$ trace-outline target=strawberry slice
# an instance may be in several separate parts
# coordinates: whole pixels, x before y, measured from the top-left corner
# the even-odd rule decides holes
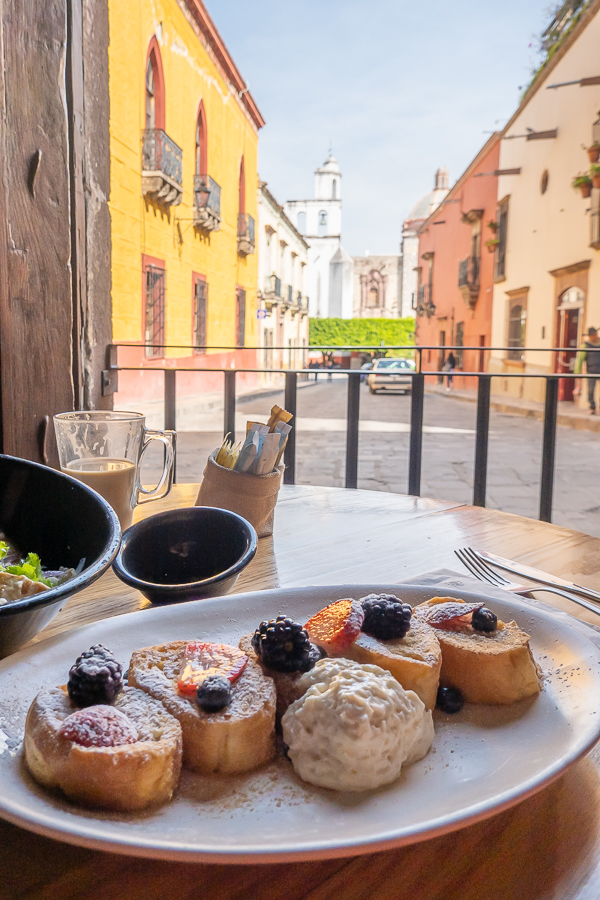
[[[137,742],[139,738],[137,729],[132,721],[121,711],[106,705],[96,705],[78,710],[64,719],[59,730],[59,734],[71,741],[85,747],[113,747]]]
[[[177,685],[178,691],[183,694],[195,694],[199,684],[211,675],[220,675],[233,682],[240,676],[248,661],[247,655],[237,648],[229,645],[197,641],[188,643],[185,649],[181,672]]]
[[[305,625],[311,641],[333,652],[342,652],[352,644],[359,635],[364,618],[364,611],[362,605],[359,601],[351,599],[341,599],[323,609],[310,619]]]
[[[485,606],[485,603],[467,603],[460,601],[448,601],[435,604],[427,608],[423,607],[419,608],[419,612],[428,624],[436,628],[447,630],[458,630],[465,625],[470,625],[473,612]]]

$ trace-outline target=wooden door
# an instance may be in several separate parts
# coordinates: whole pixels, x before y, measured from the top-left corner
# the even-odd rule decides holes
[[[1,451],[10,454],[52,463],[57,462],[53,434],[45,429],[54,413],[82,406],[110,405],[110,398],[102,399],[101,374],[110,333],[110,248],[108,128],[108,14],[105,4],[87,0],[0,0],[0,313]]]
[[[577,351],[578,341],[580,308],[573,309],[563,309],[559,311],[560,319],[558,332],[560,336],[559,346],[572,349],[563,351],[558,354],[557,371],[573,373],[574,369]],[[559,386],[559,400],[573,401],[574,379],[560,379]]]

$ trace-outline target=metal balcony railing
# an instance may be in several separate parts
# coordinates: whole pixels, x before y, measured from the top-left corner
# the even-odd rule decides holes
[[[421,316],[425,315],[428,318],[435,313],[435,306],[432,300],[432,290],[430,284],[419,285],[417,296],[417,306],[416,310],[417,316]]]
[[[540,483],[539,518],[543,521],[551,522],[556,446],[556,430],[560,379],[578,378],[586,380],[597,375],[509,373],[461,372],[461,376],[475,379],[477,386],[477,404],[473,488],[473,505],[484,507],[486,502],[487,470],[491,384],[492,378],[543,378],[546,386]],[[122,344],[108,346],[109,368],[102,373],[103,393],[109,394],[116,390],[118,371],[163,371],[165,429],[176,430],[177,372],[193,373],[222,372],[224,377],[224,436],[235,433],[236,373],[273,373],[274,369],[206,367],[117,366],[117,347],[135,346],[139,349],[140,345]],[[384,349],[416,353],[416,370],[404,370],[412,378],[410,433],[407,490],[408,495],[420,496],[421,485],[425,376],[442,376],[447,374],[436,370],[422,371],[421,364],[423,351],[493,350],[507,352],[510,348],[470,346],[388,346]],[[337,369],[336,373],[348,376],[348,386],[345,488],[357,488],[358,473],[359,419],[361,371]],[[312,369],[285,370],[285,408],[295,417],[297,406],[297,376],[314,374]],[[295,484],[296,430],[291,430],[284,456],[284,483]],[[380,344],[356,347],[310,346],[302,350],[334,351],[339,350],[383,351]],[[168,345],[168,349],[231,350],[239,349],[235,347],[210,347],[196,348]],[[550,348],[556,359],[560,353],[573,348]],[[548,353],[548,348],[528,348],[528,352],[538,351]],[[270,347],[268,351],[279,350],[289,351],[289,347]]]
[[[458,287],[469,287],[470,289],[479,288],[479,283],[480,261],[478,257],[470,256],[459,262],[459,266]]]
[[[220,218],[221,188],[209,175],[194,175],[194,205],[196,209],[207,209],[215,216]]]
[[[142,166],[144,172],[161,172],[179,185],[182,185],[182,149],[161,129],[145,129],[143,133]]]
[[[265,288],[265,294],[280,299],[281,297],[281,279],[274,274],[266,277]]]
[[[238,216],[238,239],[244,239],[253,244],[255,243],[255,221],[252,216],[246,213],[240,213]]]

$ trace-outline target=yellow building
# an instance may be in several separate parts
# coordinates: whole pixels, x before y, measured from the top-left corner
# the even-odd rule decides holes
[[[177,364],[196,367],[253,366],[256,362],[256,347],[257,258],[254,243],[254,228],[257,215],[257,134],[264,121],[201,0],[109,0],[110,41],[109,52],[113,340],[136,345],[119,351],[119,364],[151,368]],[[120,374],[119,390],[129,401],[157,396],[162,390],[162,374],[136,373]],[[178,375],[178,392],[186,393],[209,390],[222,384],[221,375]]]

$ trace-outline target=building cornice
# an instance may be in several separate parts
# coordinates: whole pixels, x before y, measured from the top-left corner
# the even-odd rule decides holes
[[[525,93],[517,109],[502,131],[503,137],[513,124],[553,71],[594,17],[600,8],[600,0],[594,0],[587,11],[583,14],[580,20],[553,56],[546,64]]]
[[[549,271],[549,274],[555,277],[561,277],[574,274],[580,271],[588,270],[591,264],[591,260],[584,260],[577,263],[555,269]]]
[[[196,23],[213,53],[223,75],[236,91],[239,101],[245,108],[258,130],[265,125],[265,121],[256,104],[247,86],[228,51],[202,0],[182,0],[191,15]]]
[[[416,230],[418,234],[423,233],[428,226],[443,209],[446,204],[453,201],[456,202],[456,195],[462,188],[464,184],[483,159],[500,139],[503,132],[494,132],[491,136],[448,192],[446,196],[431,214]]]
[[[277,215],[279,215],[292,232],[308,250],[309,246],[302,235],[298,231],[286,214],[282,206],[278,204],[278,203],[267,187],[267,183],[265,182],[259,181],[259,188],[266,200],[270,203]]]

